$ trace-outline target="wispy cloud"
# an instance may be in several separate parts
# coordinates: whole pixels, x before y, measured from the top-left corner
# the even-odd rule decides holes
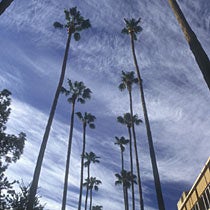
[[[93,151],[101,157],[101,164],[93,166],[93,174],[101,179],[103,183],[93,202],[104,206],[105,210],[123,209],[121,189],[114,186],[115,173],[120,171],[120,159],[119,150],[114,144],[114,136],[128,135],[126,129],[116,122],[116,117],[129,110],[127,91],[121,93],[117,87],[120,81],[120,74],[122,70],[127,71],[134,70],[130,45],[129,36],[123,36],[120,32],[123,26],[123,17],[142,17],[143,31],[136,42],[136,52],[142,74],[147,106],[149,114],[161,181],[164,185],[164,196],[170,199],[167,209],[176,209],[176,203],[170,196],[179,198],[177,193],[193,182],[209,155],[210,147],[208,143],[210,134],[209,128],[210,104],[209,92],[190,50],[178,25],[167,3],[154,1],[136,1],[132,3],[127,1],[97,1],[93,0],[81,2],[75,0],[70,3],[66,1],[62,2],[33,0],[29,3],[23,0],[20,5],[16,0],[1,18],[0,23],[1,29],[0,34],[2,38],[0,56],[1,60],[0,73],[1,87],[10,89],[13,94],[12,112],[8,126],[8,132],[15,133],[22,131],[26,132],[28,138],[23,155],[17,163],[10,166],[8,173],[12,178],[23,178],[28,184],[31,180],[41,141],[61,66],[67,32],[55,30],[52,26],[54,21],[64,21],[63,9],[69,7],[77,5],[83,15],[91,20],[92,28],[82,33],[80,42],[71,41],[70,56],[66,76],[73,80],[83,81],[93,92],[92,100],[88,102],[83,106],[78,105],[77,110],[92,112],[97,118],[95,131],[87,130],[87,150]],[[56,118],[53,124],[41,174],[40,185],[40,192],[43,201],[47,203],[46,209],[59,209],[61,204],[66,151],[68,138],[70,107],[62,95],[57,108]],[[156,209],[154,188],[151,184],[153,180],[145,127],[144,123],[136,128],[144,192],[146,209]],[[193,2],[179,2],[207,52],[210,52],[210,41],[208,37],[209,24],[209,9],[207,1]],[[75,126],[71,160],[69,192],[69,208],[77,209],[81,144],[81,124],[75,118]],[[138,89],[134,89],[133,95],[135,112],[143,119],[143,116]],[[167,184],[176,182],[184,183],[179,191],[168,191]]]

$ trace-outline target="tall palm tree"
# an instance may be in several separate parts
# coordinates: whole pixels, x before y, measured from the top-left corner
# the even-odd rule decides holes
[[[124,170],[124,158],[123,153],[125,150],[125,144],[126,146],[129,142],[129,141],[127,138],[126,140],[124,136],[123,136],[119,138],[116,136],[115,137],[116,140],[115,145],[119,145],[121,154],[121,166],[122,164],[121,170]]]
[[[121,171],[124,171],[124,156],[123,154],[125,150],[125,144],[126,146],[129,142],[129,141],[127,138],[126,140],[124,136],[123,136],[120,138],[119,138],[115,136],[115,138],[116,140],[115,145],[119,145],[120,146],[121,158],[121,166],[122,164],[121,169]],[[124,188],[123,187],[124,202],[126,201],[126,193]]]
[[[89,209],[91,210],[92,208],[92,199],[93,189],[96,191],[98,191],[99,187],[98,189],[98,185],[102,184],[101,180],[100,180],[95,177],[90,177],[90,178],[88,181],[86,178],[86,182],[84,184],[85,186],[86,184],[90,192],[90,205]]]
[[[147,110],[144,94],[142,79],[140,73],[140,72],[137,61],[135,51],[134,41],[138,39],[137,38],[136,34],[142,31],[142,27],[138,25],[140,24],[141,19],[136,20],[132,18],[131,20],[124,19],[125,23],[125,28],[123,28],[122,33],[131,35],[130,36],[132,53],[133,55],[134,63],[138,80],[141,98],[141,100],[144,116],[147,133],[150,155],[152,166],[154,179],[155,185],[156,193],[158,204],[160,210],[165,210],[164,200],[163,199],[161,186],[158,169],[156,159],[155,153],[150,125]]]
[[[132,153],[133,155],[132,148],[132,137],[131,133],[132,123],[134,117],[138,117],[136,115],[132,117],[130,113],[126,113],[122,116],[117,117],[117,121],[122,124],[127,126],[128,130],[129,137],[130,155],[130,168],[132,175],[133,173],[133,157]],[[131,183],[132,195],[132,209],[134,210],[135,208],[135,198],[134,187],[134,183]]]
[[[127,89],[129,94],[129,98],[130,112],[131,116],[133,116],[133,107],[132,90],[132,85],[138,83],[138,79],[135,77],[135,73],[133,71],[129,72],[126,72],[122,71],[121,82],[119,86],[119,89],[122,91],[126,89]],[[144,210],[144,206],[143,199],[141,182],[140,173],[139,161],[137,147],[137,143],[135,131],[134,125],[134,121],[133,120],[131,121],[132,125],[132,131],[134,142],[134,147],[136,160],[136,164],[138,181],[139,196],[140,200],[140,204],[141,210]],[[135,120],[135,124],[140,124],[138,123],[142,122],[142,121],[136,118]]]
[[[191,50],[200,69],[202,73],[206,83],[209,89],[210,89],[210,62],[208,56],[204,50],[196,35],[190,26],[185,17],[176,0],[168,0],[170,6],[181,28],[184,34],[185,38],[188,43]]]
[[[47,124],[45,130],[43,138],[35,168],[33,178],[30,189],[29,198],[29,202],[27,208],[27,210],[31,210],[33,206],[34,201],[37,190],[41,169],[42,164],[46,147],[48,140],[49,135],[56,108],[60,92],[61,92],[62,86],[64,80],[65,74],[68,55],[70,44],[71,37],[73,34],[76,41],[80,40],[80,36],[79,32],[90,27],[91,27],[89,20],[82,17],[76,7],[75,7],[68,10],[65,10],[66,21],[67,21],[65,25],[55,22],[53,26],[61,28],[66,27],[68,30],[68,35],[62,67],[58,84],[55,94],[53,102],[51,108]]]
[[[74,81],[76,82],[72,83],[72,81],[68,79],[68,91],[67,89],[63,87],[62,89],[62,93],[63,93],[67,96],[69,96],[67,100],[68,102],[72,104],[72,108],[70,126],[70,130],[69,137],[67,154],[66,163],[65,175],[64,184],[63,195],[62,206],[62,210],[65,210],[66,205],[66,201],[68,184],[68,180],[70,161],[71,149],[73,133],[74,122],[75,106],[76,102],[81,102],[79,103],[84,104],[86,100],[86,99],[90,99],[91,95],[91,90],[85,86],[83,82]]]
[[[115,174],[115,175],[117,179],[117,181],[115,181],[115,185],[123,185],[124,200],[125,210],[129,210],[128,194],[128,190],[132,184],[133,183],[137,184],[136,180],[136,176],[132,174],[132,173],[125,170],[122,170],[120,174]]]
[[[92,129],[96,128],[95,127],[95,124],[93,123],[96,118],[95,116],[90,113],[85,112],[84,116],[80,113],[82,112],[78,112],[76,113],[78,117],[82,122],[83,126],[83,145],[81,157],[81,170],[80,174],[81,172],[80,179],[80,190],[78,206],[78,210],[82,209],[81,208],[82,194],[83,179],[84,163],[84,158],[86,142],[86,129],[87,125]]]
[[[90,167],[91,163],[98,163],[101,161],[97,160],[101,157],[97,156],[96,155],[96,154],[92,152],[89,153],[85,152],[84,157],[84,158],[86,161],[84,162],[84,166],[87,167],[87,178],[86,180],[90,181]],[[85,210],[87,210],[87,203],[89,191],[88,185],[86,185],[86,191],[85,206]]]

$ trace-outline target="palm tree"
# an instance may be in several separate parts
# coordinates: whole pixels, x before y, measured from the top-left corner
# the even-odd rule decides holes
[[[119,145],[120,146],[121,156],[121,162],[122,166],[121,170],[124,170],[124,158],[123,153],[125,150],[125,144],[126,146],[129,142],[129,141],[127,138],[126,140],[124,136],[123,136],[120,138],[119,139],[116,135],[115,138],[116,140],[115,145]]]
[[[91,26],[89,20],[87,19],[85,20],[80,14],[76,7],[64,11],[65,13],[67,24],[63,25],[57,22],[54,23],[54,26],[59,28],[66,27],[68,30],[68,36],[66,44],[65,52],[62,67],[58,85],[55,94],[53,102],[51,108],[47,124],[45,130],[43,138],[35,168],[33,178],[30,189],[29,198],[29,202],[27,208],[27,210],[31,210],[33,206],[34,201],[37,190],[41,169],[42,164],[46,147],[48,140],[49,135],[56,108],[60,92],[61,92],[62,86],[64,80],[65,74],[68,55],[70,44],[70,42],[72,34],[73,34],[76,41],[80,40],[80,35],[78,32]]]
[[[122,71],[121,82],[120,86],[119,84],[119,89],[122,91],[126,89],[127,89],[129,94],[129,98],[130,112],[131,116],[133,116],[133,110],[132,93],[132,85],[138,83],[138,79],[135,77],[135,73],[133,71],[129,72],[126,72]],[[140,173],[139,161],[137,147],[137,143],[136,136],[135,132],[134,123],[138,125],[141,122],[143,122],[139,119],[135,118],[135,123],[132,119],[132,131],[134,142],[134,147],[136,160],[136,164],[138,181],[138,185],[140,202],[141,210],[144,210],[144,206],[143,199],[141,182]]]
[[[210,62],[208,56],[204,50],[196,35],[190,26],[185,17],[176,0],[168,0],[170,6],[184,34],[185,38],[188,43],[191,50],[194,55],[196,61],[202,73],[206,83],[209,89],[210,89]]]
[[[127,126],[128,130],[129,137],[130,155],[130,166],[131,172],[133,175],[133,163],[132,146],[132,137],[131,132],[132,122],[134,117],[136,118],[137,116],[136,115],[132,117],[130,113],[126,113],[122,116],[117,117],[117,121],[122,124]],[[131,183],[132,189],[132,209],[134,210],[135,208],[135,198],[134,187],[134,183]]]
[[[87,179],[85,180],[90,181],[90,164],[93,163],[98,163],[101,161],[97,160],[101,157],[96,156],[96,154],[92,152],[88,153],[87,152],[84,154],[84,158],[86,161],[84,162],[84,166],[87,167]],[[85,210],[87,210],[87,203],[89,191],[88,185],[86,185],[86,191],[85,206]]]
[[[86,185],[90,192],[90,207],[89,209],[91,210],[92,208],[92,193],[93,189],[96,191],[98,191],[99,188],[98,187],[99,184],[102,184],[101,180],[99,180],[95,177],[90,177],[89,181],[88,179],[85,180],[87,181],[83,184]]]
[[[73,131],[74,124],[74,120],[75,106],[76,102],[81,102],[79,103],[84,104],[86,99],[90,99],[91,95],[91,90],[85,86],[83,82],[74,81],[76,82],[72,83],[72,81],[68,79],[68,90],[63,87],[62,89],[62,93],[63,93],[67,96],[69,96],[67,100],[68,100],[68,102],[72,104],[71,120],[70,125],[70,129],[69,138],[67,155],[66,164],[65,175],[64,184],[63,195],[62,206],[62,210],[65,210],[66,205],[66,201],[68,184],[68,180],[70,161],[71,150]]]
[[[150,125],[149,119],[148,116],[146,104],[145,100],[143,87],[142,80],[136,57],[135,50],[134,41],[138,39],[137,38],[136,34],[142,31],[141,25],[140,27],[139,24],[141,20],[141,19],[136,20],[132,18],[131,20],[124,19],[125,21],[126,26],[122,31],[122,33],[130,35],[131,45],[132,52],[137,75],[139,86],[141,98],[141,100],[144,116],[147,133],[150,155],[152,166],[154,179],[158,204],[160,210],[165,210],[164,200],[163,199],[161,186],[158,169],[156,159],[155,153]]]
[[[131,173],[132,172],[127,172],[126,170],[122,170],[120,174],[115,174],[115,175],[117,179],[117,181],[115,181],[115,185],[123,185],[124,201],[125,206],[125,210],[129,210],[128,194],[128,190],[132,184],[132,183],[136,183],[136,176]]]
[[[14,0],[1,0],[0,5],[0,15],[2,15],[2,14],[10,5]]]
[[[80,193],[79,197],[78,210],[82,209],[81,208],[82,194],[83,179],[84,163],[84,158],[86,142],[86,128],[88,124],[90,128],[93,129],[95,128],[95,124],[93,123],[96,118],[95,116],[90,113],[85,112],[84,116],[80,113],[82,112],[78,112],[76,113],[78,117],[82,122],[83,126],[83,145],[81,159],[81,169],[80,186]]]

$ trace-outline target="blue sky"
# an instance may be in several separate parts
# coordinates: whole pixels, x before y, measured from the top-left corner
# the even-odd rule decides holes
[[[126,130],[116,122],[116,118],[129,110],[127,93],[118,90],[121,72],[134,70],[129,37],[121,34],[121,30],[124,26],[123,18],[142,18],[142,24],[143,30],[136,42],[136,53],[144,83],[145,94],[151,126],[164,198],[167,210],[175,210],[177,202],[182,192],[191,186],[209,156],[210,146],[209,141],[210,131],[209,127],[210,119],[210,94],[192,54],[185,40],[181,30],[166,0],[131,0],[107,0],[59,1],[22,0],[21,3],[15,0],[0,18],[0,83],[1,89],[6,88],[12,92],[12,112],[8,125],[8,132],[17,133],[24,131],[27,135],[27,141],[23,155],[20,160],[9,168],[8,175],[13,179],[22,179],[28,184],[31,180],[35,164],[61,68],[66,39],[66,31],[55,30],[52,25],[54,21],[64,21],[63,9],[77,6],[84,17],[90,19],[92,28],[81,33],[81,40],[77,42],[72,41],[68,61],[66,78],[82,81],[93,91],[92,99],[84,105],[78,105],[76,110],[90,112],[96,116],[96,130],[87,130],[87,151],[93,151],[101,157],[101,163],[93,166],[93,175],[103,180],[98,193],[94,193],[93,205],[103,205],[104,210],[110,210],[123,209],[121,188],[114,186],[115,178],[114,174],[120,172],[120,155],[119,150],[114,144],[114,136],[128,135]],[[55,117],[46,151],[39,184],[39,192],[48,210],[60,209],[61,204],[67,142],[71,109],[64,96],[60,96]],[[179,0],[180,5],[185,15],[208,55],[210,55],[210,3],[205,0],[194,1],[186,0]],[[137,129],[138,143],[145,209],[150,210],[157,209],[151,166],[145,128],[143,123]],[[77,209],[76,205],[78,198],[79,173],[82,132],[81,123],[75,118],[75,124],[70,171],[68,198],[68,209]],[[143,119],[138,90],[134,88],[134,112]]]

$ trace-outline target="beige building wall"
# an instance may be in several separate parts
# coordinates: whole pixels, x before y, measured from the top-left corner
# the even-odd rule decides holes
[[[183,192],[181,197],[178,202],[177,205],[178,210],[210,210],[210,156],[204,167],[194,183],[192,187],[189,192]]]

